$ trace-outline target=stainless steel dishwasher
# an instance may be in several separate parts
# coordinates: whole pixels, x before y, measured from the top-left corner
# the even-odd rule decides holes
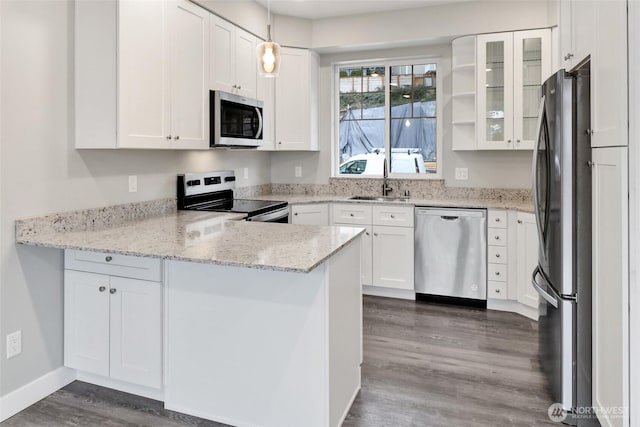
[[[486,300],[487,276],[486,251],[486,209],[451,209],[416,207],[415,212],[415,293],[422,294],[478,300]]]

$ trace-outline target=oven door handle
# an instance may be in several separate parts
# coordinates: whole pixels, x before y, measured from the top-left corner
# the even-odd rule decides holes
[[[533,272],[532,279],[532,284],[535,289],[540,296],[555,308],[558,308],[558,299],[554,296],[549,293],[545,290],[543,288],[537,281],[537,277],[542,275],[540,273],[540,268],[538,265]]]
[[[247,221],[260,222],[273,222],[280,219],[287,217],[289,214],[289,208],[285,207],[280,209],[262,214],[247,218]]]

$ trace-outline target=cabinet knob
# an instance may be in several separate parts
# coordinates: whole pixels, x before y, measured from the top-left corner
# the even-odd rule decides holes
[[[374,236],[378,236],[378,233],[374,233]]]
[[[174,140],[179,140],[180,138],[180,136],[176,136],[175,135]]]
[[[521,220],[517,220],[518,225],[519,224],[522,224],[524,222]]]
[[[500,222],[500,218],[495,218],[495,222],[498,223]]]
[[[115,294],[116,292],[116,288],[111,288],[109,292],[111,293],[109,294]]]
[[[232,88],[235,89],[237,88],[237,85],[233,84],[235,85],[232,85]]]
[[[349,217],[354,217],[354,214],[352,213],[348,214],[351,216]]]
[[[392,213],[390,216],[391,219],[394,219],[395,217]]]
[[[99,292],[104,292],[106,289],[106,287],[104,286],[100,286],[99,288]]]
[[[499,294],[500,293],[500,289],[496,289],[495,292],[495,293]]]
[[[370,233],[369,232],[365,232],[366,235],[369,236],[370,236]]]
[[[298,215],[297,211],[295,214],[294,212],[294,216],[298,216]]]
[[[518,139],[516,141],[517,144],[521,143],[521,141],[522,140]]]
[[[278,144],[281,145],[282,143],[282,141],[279,141]]]
[[[239,90],[243,89],[242,88],[241,85],[238,85],[237,88]]]
[[[500,240],[500,238],[497,234],[494,238],[496,240]]]
[[[592,136],[594,133],[595,132],[591,129],[586,129],[585,132],[587,136]]]
[[[496,258],[500,258],[500,254],[498,253],[496,254],[495,255]]]
[[[496,271],[495,274],[496,276],[500,276],[500,272],[498,271]]]
[[[508,142],[506,143],[511,144],[512,140],[510,139],[506,141]]]
[[[586,164],[587,167],[592,168],[595,166],[595,163],[591,161],[587,161]]]
[[[570,59],[574,56],[572,53],[568,53],[564,56],[564,60],[566,61]]]
[[[106,262],[111,262],[113,260],[112,256],[106,256],[105,259]]]
[[[167,141],[168,140],[171,140],[172,139],[172,135],[170,135],[166,136]]]

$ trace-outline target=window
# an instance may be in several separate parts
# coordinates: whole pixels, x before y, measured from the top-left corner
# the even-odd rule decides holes
[[[338,85],[338,128],[335,133],[337,137],[337,175],[382,176],[386,162],[391,174],[427,177],[441,177],[438,161],[440,153],[439,115],[437,73],[437,63],[433,61],[405,61],[405,63],[382,63],[366,65],[336,65]]]

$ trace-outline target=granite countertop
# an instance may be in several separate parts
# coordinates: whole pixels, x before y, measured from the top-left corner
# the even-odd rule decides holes
[[[277,194],[255,197],[264,200],[278,200],[287,201],[290,205],[317,203],[339,202],[373,204],[391,204],[411,206],[443,207],[456,208],[477,208],[500,209],[509,209],[532,213],[534,212],[531,201],[517,200],[484,199],[452,198],[431,198],[427,199],[417,198],[411,198],[407,201],[392,200],[386,201],[364,200],[350,200],[351,196],[321,195]]]
[[[245,215],[192,211],[178,211],[157,216],[127,221],[121,223],[66,231],[39,230],[16,221],[16,242],[21,244],[64,249],[75,249],[212,264],[304,273],[309,272],[321,264],[364,231],[360,228],[344,227],[310,226],[239,221]]]

